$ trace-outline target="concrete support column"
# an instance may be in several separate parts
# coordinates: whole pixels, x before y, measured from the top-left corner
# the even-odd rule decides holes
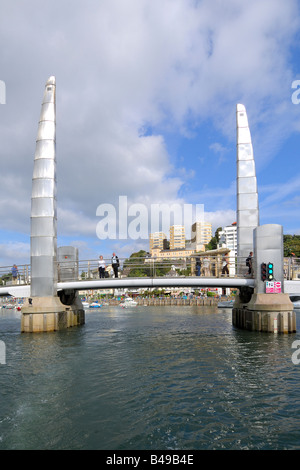
[[[56,192],[56,78],[52,76],[47,80],[44,92],[42,106],[38,128],[32,183],[31,216],[31,295],[22,308],[21,332],[47,332],[84,323],[84,310],[79,298],[70,305],[64,305],[57,295],[57,213]]]
[[[233,310],[232,319],[233,325],[239,328],[270,333],[292,333],[296,331],[296,318],[292,303],[288,294],[284,294],[283,261],[283,233],[281,225],[270,224],[257,227],[254,231],[254,238],[253,242],[254,250],[254,276],[256,280],[256,285],[253,293],[251,297],[247,302],[243,302],[241,296],[236,301]],[[261,277],[261,263],[273,263],[274,269],[274,281],[281,282],[281,292],[275,293],[268,293],[266,287],[266,282]]]

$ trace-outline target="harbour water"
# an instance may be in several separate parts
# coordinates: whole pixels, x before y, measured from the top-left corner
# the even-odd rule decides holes
[[[19,312],[0,309],[0,339],[5,345],[5,364],[0,364],[0,449],[71,449],[134,450],[275,449],[300,449],[300,366],[292,362],[293,342],[300,339],[300,333],[289,335],[277,335],[236,330],[231,324],[231,309],[219,309],[215,307],[178,307],[174,306],[121,308],[115,305],[86,311],[86,325],[58,332],[43,334],[21,334]],[[300,331],[299,317],[296,331]]]

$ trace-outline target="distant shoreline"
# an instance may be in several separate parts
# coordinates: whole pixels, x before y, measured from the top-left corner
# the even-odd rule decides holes
[[[171,298],[133,298],[138,304],[140,306],[199,306],[216,306],[220,300],[219,298],[213,297],[211,298],[205,298],[201,299],[197,298],[186,299],[178,298],[179,299]],[[116,299],[109,299],[108,301],[109,305],[119,305],[120,301]]]

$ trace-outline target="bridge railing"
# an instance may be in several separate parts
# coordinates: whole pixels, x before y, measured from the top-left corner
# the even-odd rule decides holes
[[[0,267],[0,285],[9,285],[30,284],[30,264],[16,266],[16,272],[12,265],[10,266],[4,266]]]
[[[166,276],[170,277],[179,276],[183,277],[200,275],[206,277],[252,277],[248,272],[248,268],[245,262],[245,258],[229,257],[228,272],[223,270],[223,260],[222,256],[207,256],[203,253],[200,257],[197,256],[166,259],[157,259],[149,257],[140,257],[120,258],[120,265],[118,271],[118,277],[159,277]],[[98,259],[90,260],[66,261],[57,263],[58,281],[66,281],[99,279],[98,264]],[[13,278],[12,266],[4,266],[0,267],[0,285],[30,284],[31,278],[30,264],[17,265],[17,277]],[[300,280],[300,258],[284,258],[284,278],[288,280]],[[105,276],[109,278],[114,277],[114,273],[110,257],[103,260],[106,266],[105,271]],[[199,257],[201,264],[200,268],[197,267]]]
[[[160,277],[165,276],[170,277],[179,276],[183,277],[192,276],[214,277],[218,278],[223,277],[227,277],[238,278],[243,277],[252,278],[254,269],[249,274],[249,268],[246,264],[246,259],[233,256],[227,258],[227,268],[224,269],[224,259],[221,255],[215,256],[205,256],[204,253],[199,256],[172,258],[157,259],[149,257],[134,257],[119,259],[120,265],[118,269],[118,277],[124,278],[131,277]],[[63,281],[99,279],[98,263],[98,259],[91,260],[69,261],[65,261],[58,263],[58,280]],[[300,258],[284,258],[284,279],[300,279]],[[115,277],[114,271],[111,263],[111,259],[105,258],[105,277],[110,278]]]
[[[118,277],[124,278],[131,277],[160,277],[164,276],[171,277],[179,276],[183,277],[192,276],[217,277],[217,278],[225,276],[232,277],[253,277],[247,273],[249,272],[245,262],[245,258],[238,260],[237,257],[228,257],[227,269],[223,269],[225,263],[222,256],[203,256],[197,257],[188,257],[156,259],[149,257],[134,257],[119,259]],[[65,261],[58,263],[58,280],[63,281],[99,279],[98,262],[98,258],[93,260]],[[105,277],[110,278],[115,277],[114,270],[110,259],[103,259],[105,266]]]

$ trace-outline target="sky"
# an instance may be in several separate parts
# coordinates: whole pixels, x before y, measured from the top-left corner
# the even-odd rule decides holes
[[[56,130],[58,246],[78,246],[80,260],[110,257],[113,251],[123,258],[140,249],[149,250],[147,233],[154,230],[152,215],[159,206],[203,208],[204,220],[212,223],[213,231],[236,221],[236,105],[241,102],[246,108],[251,132],[259,193],[260,224],[281,224],[285,234],[300,234],[300,63],[300,6],[297,0],[147,0],[64,0],[49,2],[42,0],[0,0],[0,132],[1,146],[0,201],[0,266],[30,263],[30,221],[32,174],[38,124],[45,84],[50,75],[56,76]]]

